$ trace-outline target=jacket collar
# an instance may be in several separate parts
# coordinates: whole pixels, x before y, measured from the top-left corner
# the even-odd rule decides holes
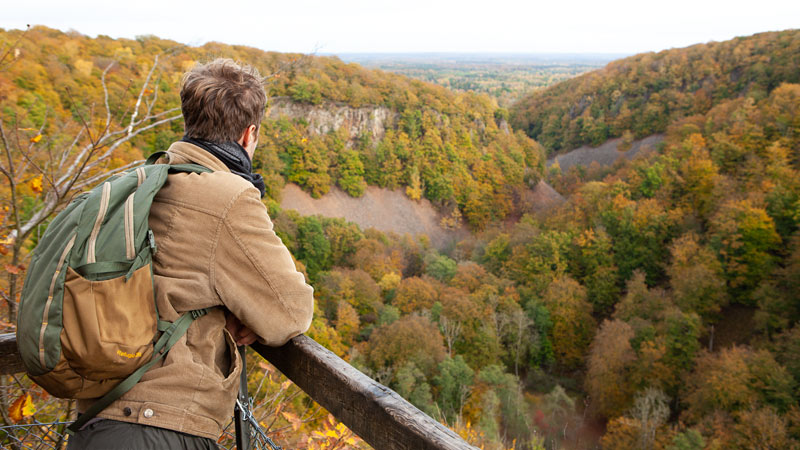
[[[187,142],[179,141],[172,144],[167,151],[170,164],[175,164],[196,163],[214,171],[230,172],[227,166],[207,151],[197,146]]]

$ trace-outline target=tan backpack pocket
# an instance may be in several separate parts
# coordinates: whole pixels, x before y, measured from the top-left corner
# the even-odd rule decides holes
[[[127,282],[124,276],[100,281],[87,280],[69,267],[64,286],[63,315],[63,328],[61,336],[62,352],[74,371],[82,377],[96,381],[112,378],[123,378],[150,360],[157,326],[150,265],[145,265],[134,272]]]

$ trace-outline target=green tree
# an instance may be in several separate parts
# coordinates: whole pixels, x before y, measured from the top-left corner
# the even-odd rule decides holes
[[[312,281],[316,280],[319,273],[331,267],[331,248],[330,243],[325,236],[321,222],[314,216],[308,216],[301,219],[298,223],[298,231],[296,257],[303,262]]]
[[[393,386],[397,393],[429,415],[434,415],[436,410],[434,404],[430,386],[427,381],[423,373],[417,368],[413,362],[410,361],[400,367],[395,375]]]
[[[438,389],[438,403],[449,423],[454,423],[457,418],[461,417],[463,407],[471,391],[474,376],[474,372],[467,364],[461,355],[457,355],[452,358],[448,357],[443,360],[438,367],[439,374],[433,378],[434,384]]]
[[[756,207],[749,200],[732,200],[723,204],[711,220],[711,243],[717,252],[722,263],[732,295],[741,301],[750,301],[749,295],[766,274],[770,273],[776,262],[774,252],[782,240],[775,230],[774,223],[763,208]]]

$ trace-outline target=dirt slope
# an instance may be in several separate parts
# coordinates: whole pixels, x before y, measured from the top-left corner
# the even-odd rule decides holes
[[[407,197],[401,189],[392,190],[369,186],[362,197],[356,198],[351,197],[343,191],[334,186],[328,194],[318,199],[314,199],[295,184],[287,184],[282,192],[281,206],[286,209],[293,209],[304,215],[313,215],[317,214],[328,217],[341,217],[357,224],[363,228],[374,228],[385,232],[408,233],[412,235],[425,234],[430,238],[432,244],[438,248],[443,248],[451,242],[462,238],[469,233],[464,229],[450,230],[440,227],[441,216],[428,200],[413,201]]]
[[[631,159],[638,154],[650,152],[655,150],[658,143],[662,142],[664,135],[657,134],[632,142],[630,150],[619,152],[616,147],[621,143],[621,138],[615,138],[609,140],[597,147],[582,146],[566,153],[558,155],[554,158],[547,161],[547,167],[551,166],[555,160],[557,160],[562,172],[566,172],[569,168],[577,165],[581,165],[588,168],[593,161],[603,166],[607,166],[611,165],[619,159],[623,157]]]

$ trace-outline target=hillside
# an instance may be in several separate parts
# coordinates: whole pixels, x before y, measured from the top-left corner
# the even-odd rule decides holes
[[[620,137],[627,133],[637,139],[663,132],[677,119],[707,112],[714,106],[725,100],[745,96],[759,100],[766,97],[783,82],[800,82],[800,30],[787,30],[737,38],[729,41],[695,45],[690,47],[636,55],[609,63],[605,68],[582,75],[533,93],[511,107],[511,123],[545,146],[549,152],[572,149],[584,145],[597,146],[612,137]]]
[[[800,329],[800,298],[797,291],[800,213],[800,91],[797,68],[800,32],[787,31],[633,57],[611,63],[607,68],[558,85],[528,99],[529,103],[514,111],[512,124],[524,120],[550,150],[580,148],[553,156],[568,169],[551,166],[545,180],[568,197],[568,203],[542,217],[488,233],[483,262],[495,275],[511,278],[547,307],[553,320],[550,334],[557,368],[582,371],[581,381],[592,411],[609,421],[601,443],[604,448],[792,448],[798,445],[800,371],[796,363]],[[578,132],[595,115],[610,127],[625,109],[631,113],[625,129],[661,141],[654,150],[623,159],[618,147],[635,149],[634,133],[608,140],[612,127],[594,137]],[[541,134],[562,113],[564,127],[549,135]],[[608,100],[616,90],[618,109]]]
[[[42,129],[50,138],[65,122],[72,124],[99,112],[104,102],[101,80],[105,68],[112,118],[123,114],[131,108],[158,55],[158,64],[151,76],[158,86],[157,92],[150,89],[144,101],[153,100],[157,112],[179,107],[178,82],[183,72],[196,62],[224,56],[251,63],[267,76],[267,88],[276,110],[261,131],[262,150],[254,162],[267,178],[270,195],[277,197],[285,181],[296,183],[313,196],[320,196],[336,184],[353,197],[361,195],[366,185],[404,189],[411,199],[428,198],[445,214],[464,219],[471,227],[483,228],[492,220],[502,219],[513,210],[513,192],[539,180],[544,163],[540,146],[520,133],[509,133],[504,111],[485,95],[452,92],[442,87],[382,71],[365,69],[355,64],[346,64],[334,57],[283,54],[215,43],[193,48],[151,36],[131,40],[100,37],[93,39],[36,26],[16,42],[22,31],[0,32],[0,48],[13,48],[0,75],[0,106],[18,119],[22,128]],[[334,126],[310,129],[303,111],[322,110],[327,114],[344,109],[355,110],[378,108],[386,114],[377,130],[337,133],[338,127],[354,118],[346,116]],[[161,149],[182,135],[180,118],[169,127],[134,140],[117,159],[119,164]]]

